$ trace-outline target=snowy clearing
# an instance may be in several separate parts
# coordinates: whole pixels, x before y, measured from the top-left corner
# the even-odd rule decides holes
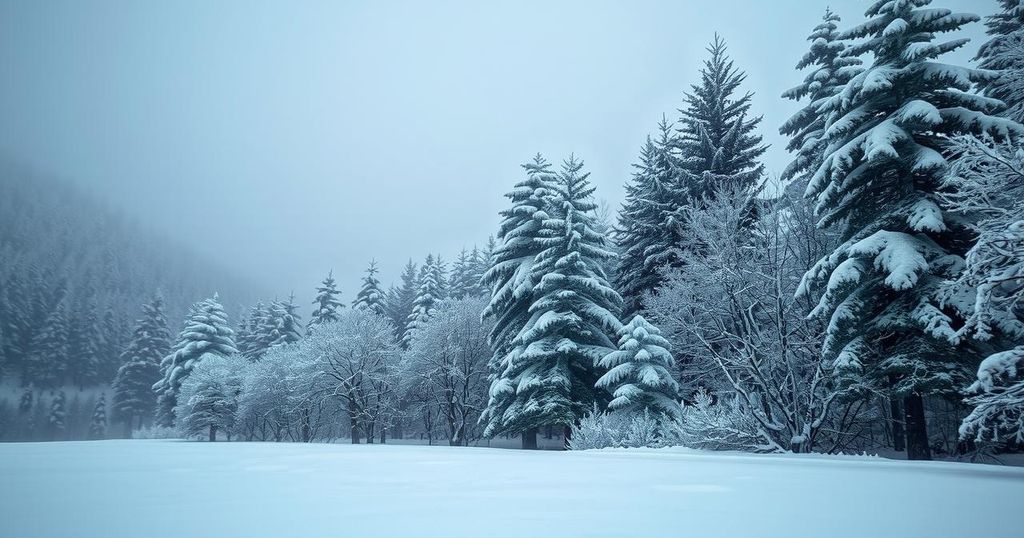
[[[1024,495],[1024,469],[937,462],[898,462],[875,458],[770,456],[666,450],[617,450],[570,452],[410,446],[123,441],[0,444],[0,502],[5,536],[32,537],[329,536],[724,536],[795,537],[927,536],[931,538],[1005,535],[1006,519],[992,515],[1014,513]]]

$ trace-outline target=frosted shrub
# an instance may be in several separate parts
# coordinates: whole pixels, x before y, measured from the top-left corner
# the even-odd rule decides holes
[[[757,420],[741,404],[737,398],[722,398],[716,403],[710,393],[701,388],[696,391],[693,404],[683,405],[683,415],[678,428],[679,441],[682,445],[694,448],[717,450],[738,450],[760,452],[783,452],[783,448],[773,443],[766,443],[764,435]]]
[[[569,445],[570,450],[582,450],[615,447],[626,448],[658,448],[677,444],[679,439],[678,432],[679,424],[664,417],[646,410],[641,414],[616,412],[610,413],[598,411],[595,406],[595,410],[582,418],[577,425],[572,427],[572,433]]]
[[[584,416],[577,425],[571,427],[571,437],[568,443],[570,450],[582,450],[602,448],[617,446],[615,442],[619,434],[615,423],[620,421],[608,413],[599,412],[595,406],[594,411]]]
[[[675,438],[676,423],[660,417],[647,410],[642,413],[634,415],[627,420],[622,420],[621,428],[617,446],[629,448],[636,448],[645,447],[658,448],[672,445]]]

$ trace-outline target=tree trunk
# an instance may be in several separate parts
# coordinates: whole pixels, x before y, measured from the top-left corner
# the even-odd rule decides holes
[[[129,416],[125,422],[125,439],[132,439],[133,429],[134,417]]]
[[[569,443],[572,437],[572,428],[566,424],[563,431],[563,449],[568,450],[569,448]]]
[[[537,428],[532,428],[521,433],[522,449],[529,449],[534,450],[538,448],[537,438],[538,430]]]
[[[890,408],[891,426],[893,441],[893,446],[895,451],[902,452],[905,450],[905,434],[903,424],[903,414],[899,400],[895,398],[889,398]]]
[[[209,441],[211,442],[215,442],[216,440],[216,435],[217,427],[214,425],[210,425],[209,428]]]
[[[386,438],[387,438],[386,434],[387,428],[382,426],[380,430],[379,440],[380,444],[386,444]]]
[[[353,418],[350,422],[351,426],[350,432],[351,442],[353,444],[360,444],[360,434],[357,421]]]
[[[923,399],[921,395],[913,393],[904,398],[903,402],[905,422],[907,458],[911,460],[932,460],[931,456],[925,419]]]
[[[302,409],[302,417],[301,432],[302,440],[305,444],[311,442],[311,411],[308,407]]]

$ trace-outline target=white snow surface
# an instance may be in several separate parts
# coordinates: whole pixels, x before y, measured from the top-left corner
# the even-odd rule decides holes
[[[926,537],[1006,536],[1008,520],[1024,497],[1024,469],[963,463],[905,462],[866,457],[784,456],[697,452],[683,449],[633,449],[574,452],[388,445],[209,443],[162,440],[0,444],[0,507],[3,537],[244,537],[433,536],[455,537],[594,536],[637,537],[653,536],[862,537]]]

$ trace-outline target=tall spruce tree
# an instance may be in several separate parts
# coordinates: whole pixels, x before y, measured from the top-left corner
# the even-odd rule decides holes
[[[71,382],[81,388],[102,382],[105,384],[108,380],[100,377],[104,371],[101,353],[102,338],[94,304],[89,299],[77,311],[74,319],[70,321],[68,352],[69,358],[68,372]]]
[[[23,384],[31,383],[41,388],[49,388],[56,387],[64,383],[68,367],[68,321],[64,305],[61,301],[45,319],[44,325],[36,333],[31,341],[25,367],[25,373],[23,377]]]
[[[449,284],[449,295],[454,299],[462,299],[471,293],[472,284],[472,277],[470,273],[472,261],[470,255],[465,248],[462,248],[453,263]]]
[[[938,305],[939,286],[962,266],[969,236],[961,222],[945,213],[938,195],[949,166],[942,154],[944,140],[953,135],[986,133],[999,139],[1022,132],[1019,124],[990,115],[998,111],[997,103],[969,92],[973,82],[988,80],[990,75],[973,69],[939,63],[933,60],[966,44],[966,38],[935,43],[936,34],[955,30],[979,17],[926,7],[931,0],[875,1],[866,11],[867,21],[841,34],[840,39],[861,39],[843,54],[853,57],[870,52],[874,57],[869,68],[852,78],[836,96],[825,101],[818,111],[826,115],[824,159],[810,180],[806,195],[814,197],[820,226],[837,226],[843,243],[809,270],[799,288],[802,295],[824,287],[822,298],[812,314],[830,317],[823,349],[847,385],[903,398],[908,458],[930,459],[923,395],[952,394],[962,387],[974,357],[948,343],[954,321]]]
[[[159,426],[170,427],[175,424],[174,408],[177,404],[177,396],[182,382],[190,373],[195,364],[207,355],[228,356],[237,353],[233,339],[234,333],[228,324],[226,316],[216,294],[211,298],[194,304],[175,345],[171,353],[163,358],[160,366],[162,377],[153,387],[158,395],[156,422]]]
[[[467,295],[473,297],[484,297],[489,295],[489,290],[487,290],[483,283],[483,276],[489,267],[489,263],[488,256],[475,245],[469,255],[467,274]]]
[[[759,182],[763,173],[763,165],[757,161],[766,149],[761,137],[754,133],[762,117],[748,117],[752,93],[735,96],[747,75],[735,68],[728,55],[725,42],[717,34],[707,49],[711,56],[701,70],[701,82],[692,86],[684,98],[685,108],[680,111],[678,134],[675,140],[678,149],[682,183],[694,199],[709,195],[721,187],[740,189],[751,188]]]
[[[683,247],[676,216],[680,208],[689,203],[687,190],[680,184],[680,171],[671,147],[676,143],[672,126],[664,117],[659,124],[659,133],[656,139],[648,138],[641,150],[640,162],[633,165],[635,169],[632,180],[626,185],[626,198],[620,211],[615,236],[621,252],[616,268],[616,284],[625,301],[626,314],[639,311],[644,294],[656,291],[661,283],[664,268],[679,266]]]
[[[535,284],[525,324],[510,342],[512,348],[499,362],[500,373],[491,387],[491,399],[505,399],[509,402],[500,415],[488,415],[487,435],[509,432],[523,432],[525,448],[535,448],[538,428],[561,425],[566,430],[589,411],[595,403],[603,406],[608,398],[594,386],[601,375],[595,363],[615,348],[613,337],[621,327],[618,316],[622,303],[621,297],[609,286],[601,261],[614,256],[605,247],[604,236],[595,231],[593,190],[586,173],[582,172],[583,163],[571,156],[564,163],[556,181],[551,183],[547,218],[543,219],[534,241],[542,248],[530,265],[531,279]]]
[[[490,250],[494,253],[489,267],[482,280],[491,291],[491,298],[483,313],[483,317],[495,319],[495,325],[487,337],[494,352],[488,364],[489,401],[479,420],[485,424],[485,435],[492,436],[505,432],[522,433],[523,447],[536,445],[536,430],[513,430],[505,416],[516,397],[516,381],[512,376],[507,363],[513,349],[512,341],[526,325],[531,316],[530,309],[534,299],[534,276],[532,269],[535,259],[545,248],[540,236],[544,221],[548,219],[549,199],[555,192],[557,179],[548,162],[538,153],[532,162],[522,165],[527,175],[526,179],[516,184],[506,196],[511,202],[511,207],[501,212],[502,221],[498,233],[499,246]]]
[[[369,265],[363,278],[361,287],[352,305],[354,309],[365,309],[376,314],[381,315],[385,315],[384,297],[380,287],[380,282],[376,275],[379,271],[375,260],[371,260]]]
[[[444,263],[440,256],[428,255],[422,267],[412,311],[409,317],[405,332],[402,339],[402,345],[407,348],[411,342],[417,328],[427,321],[432,314],[436,302],[444,298],[446,293]]]
[[[244,333],[239,352],[251,362],[258,361],[271,346],[275,337],[274,332],[276,327],[276,323],[270,307],[259,300],[250,310],[247,329]]]
[[[51,393],[51,402],[47,419],[50,427],[51,440],[62,440],[66,438],[68,412],[67,407],[66,394],[62,389],[55,393]]]
[[[390,289],[385,302],[386,311],[387,315],[394,325],[396,332],[396,339],[401,343],[406,330],[409,317],[412,312],[416,296],[417,284],[417,265],[410,259],[404,268],[400,278],[401,284]]]
[[[272,347],[294,343],[301,339],[301,316],[297,313],[298,307],[294,302],[294,294],[290,294],[287,300],[279,301],[275,301],[270,310],[273,328],[270,334],[270,347]]]
[[[783,124],[779,132],[790,137],[786,149],[794,154],[794,159],[781,174],[781,180],[790,181],[800,179],[801,189],[806,188],[806,177],[816,171],[822,159],[827,143],[825,134],[826,116],[818,112],[826,101],[834,97],[853,77],[862,71],[860,58],[844,55],[846,44],[841,40],[838,25],[841,21],[840,17],[827,8],[821,22],[815,27],[807,39],[811,43],[810,49],[795,66],[797,70],[810,69],[802,83],[782,94],[784,98],[796,101],[806,99],[809,103]]]
[[[91,418],[89,428],[89,439],[102,439],[106,437],[107,421],[106,398],[105,393],[101,393],[96,402]]]
[[[1003,115],[1019,122],[1024,122],[1024,4],[1019,0],[999,0],[1003,10],[986,18],[986,25],[991,38],[980,47],[976,57],[981,68],[996,71],[997,75],[991,79],[976,81],[986,96],[1003,101],[1007,107]]]
[[[338,310],[345,307],[338,298],[340,294],[333,277],[333,271],[331,271],[316,290],[316,297],[313,302],[315,306],[308,325],[310,327],[324,323],[333,322],[338,320]]]
[[[170,352],[170,335],[163,309],[163,298],[158,294],[148,303],[143,306],[141,319],[137,321],[131,340],[121,356],[122,364],[113,380],[112,414],[114,419],[124,423],[126,436],[130,437],[134,428],[139,427],[151,417],[156,406],[156,395],[152,387],[161,378],[160,365],[162,358]]]

